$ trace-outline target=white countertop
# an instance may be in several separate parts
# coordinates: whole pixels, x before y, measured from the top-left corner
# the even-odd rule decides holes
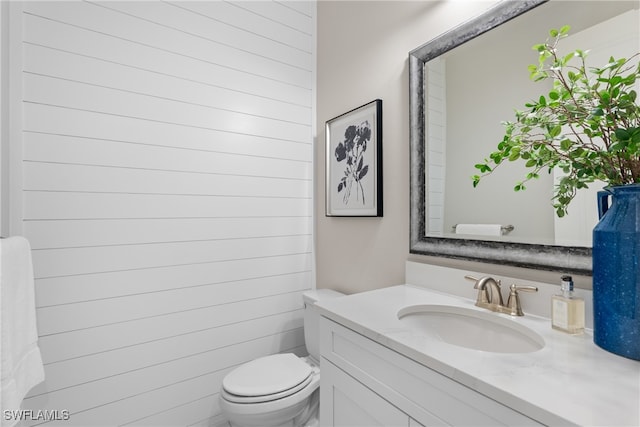
[[[400,285],[318,302],[321,314],[403,355],[546,425],[617,426],[640,426],[640,362],[620,357],[602,350],[593,343],[592,333],[588,329],[584,335],[573,336],[552,329],[548,319],[528,314],[521,317],[492,313],[528,327],[542,336],[546,343],[543,349],[530,353],[491,353],[455,346],[413,332],[396,317],[402,307],[419,304],[438,304],[458,306],[489,312],[475,306],[472,300],[410,285]]]

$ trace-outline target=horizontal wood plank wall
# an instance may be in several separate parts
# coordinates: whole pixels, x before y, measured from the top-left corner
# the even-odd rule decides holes
[[[33,246],[38,325],[47,381],[30,392],[23,406],[27,409],[71,412],[69,421],[33,420],[22,425],[210,425],[221,421],[217,394],[224,375],[239,364],[259,356],[284,351],[304,352],[301,294],[312,286],[312,140],[315,39],[315,4],[311,2],[249,2],[207,1],[83,2],[31,1],[12,5],[21,8],[22,62],[23,232]]]

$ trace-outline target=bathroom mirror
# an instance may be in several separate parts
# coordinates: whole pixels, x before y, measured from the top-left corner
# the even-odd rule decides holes
[[[592,40],[598,40],[601,49],[608,54],[604,60],[593,54],[594,65],[607,60],[609,55],[629,56],[614,49],[620,44],[608,29],[626,27],[615,19],[632,19],[630,27],[638,28],[638,1],[526,0],[504,0],[486,12],[419,47],[409,53],[411,161],[411,253],[467,259],[542,269],[591,274],[591,231],[597,220],[594,192],[602,187],[596,185],[579,195],[569,209],[569,215],[561,220],[556,218],[551,202],[554,175],[544,176],[528,184],[526,191],[514,192],[513,185],[524,176],[524,167],[515,163],[506,165],[511,171],[486,177],[475,190],[472,186],[470,176],[478,172],[473,167],[492,152],[503,135],[502,120],[513,120],[513,109],[523,109],[524,103],[544,92],[545,88],[529,80],[527,65],[537,62],[532,46],[545,40],[549,29],[569,25],[573,28],[561,49],[591,49]],[[456,234],[454,225],[500,224],[508,231],[494,235]],[[639,51],[636,33],[629,36],[634,52]]]

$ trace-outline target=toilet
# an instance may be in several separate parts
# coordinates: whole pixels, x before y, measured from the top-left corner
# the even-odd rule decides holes
[[[304,292],[303,296],[304,306],[304,337],[309,356],[299,357],[292,353],[275,354],[259,358],[241,365],[226,375],[222,382],[220,397],[221,411],[233,427],[311,427],[318,426],[319,390],[320,375],[319,360],[319,314],[314,305],[316,301],[343,296],[339,292],[327,289],[321,289]]]

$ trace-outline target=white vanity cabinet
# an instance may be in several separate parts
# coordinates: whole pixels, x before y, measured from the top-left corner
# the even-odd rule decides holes
[[[400,426],[421,427],[456,425],[493,426],[499,425],[540,426],[537,422],[449,378],[323,316],[320,325],[320,348],[321,352],[320,421],[321,426]]]

